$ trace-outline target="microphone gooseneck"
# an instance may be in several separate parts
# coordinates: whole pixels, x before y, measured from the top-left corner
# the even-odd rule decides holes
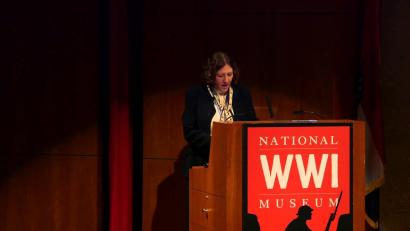
[[[272,107],[272,103],[270,97],[266,95],[265,98],[265,99],[268,109],[270,117],[271,118],[275,117],[274,116],[273,110]]]
[[[326,118],[325,117],[325,116],[318,112],[313,111],[301,110],[295,110],[293,113],[293,114],[298,115],[307,115],[305,114],[315,115],[321,118],[322,119]]]

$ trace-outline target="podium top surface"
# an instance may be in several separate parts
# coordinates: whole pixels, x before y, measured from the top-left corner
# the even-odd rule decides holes
[[[365,121],[357,120],[348,120],[344,119],[346,120],[272,120],[252,121],[244,121],[224,122],[215,122],[213,123],[224,124],[232,124],[236,125],[251,124],[305,124],[303,123],[312,124],[317,124],[336,123],[346,123],[363,122]]]

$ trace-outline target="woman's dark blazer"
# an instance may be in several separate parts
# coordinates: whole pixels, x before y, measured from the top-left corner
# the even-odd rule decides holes
[[[189,167],[195,165],[202,165],[208,163],[210,144],[210,125],[212,118],[215,114],[215,110],[212,96],[209,93],[206,85],[202,85],[194,87],[187,91],[185,101],[185,109],[182,118],[184,136],[189,145],[186,155],[187,155]],[[234,114],[233,121],[250,121],[257,120],[254,109],[250,92],[245,88],[238,85],[232,85],[233,95],[232,103]]]

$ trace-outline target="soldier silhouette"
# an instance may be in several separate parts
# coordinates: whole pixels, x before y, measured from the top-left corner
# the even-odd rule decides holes
[[[298,209],[298,213],[296,214],[298,217],[290,222],[286,228],[286,230],[284,231],[311,231],[311,229],[307,226],[306,221],[311,219],[313,209],[310,207],[306,205],[302,206]]]
[[[260,224],[259,224],[257,216],[255,214],[251,214],[249,213],[247,214],[246,215],[246,229],[244,230],[251,231],[260,231]]]

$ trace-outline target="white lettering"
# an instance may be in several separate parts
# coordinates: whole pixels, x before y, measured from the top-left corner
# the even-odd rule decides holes
[[[320,142],[320,145],[327,145],[328,143],[326,139],[327,138],[323,136]]]
[[[334,188],[338,188],[338,155],[337,153],[333,153],[331,156],[332,173],[330,174],[332,175],[331,182],[331,187]]]
[[[316,144],[318,143],[318,136],[309,136],[309,145]]]
[[[316,188],[321,188],[324,176],[324,172],[325,170],[328,157],[328,154],[323,154],[320,166],[319,173],[317,171],[316,165],[315,158],[314,154],[309,154],[309,157],[307,167],[305,172],[305,170],[304,163],[303,165],[302,155],[298,154],[295,155],[297,166],[298,169],[301,182],[302,188],[308,188],[310,181],[311,177],[313,176],[314,183]]]
[[[339,143],[339,142],[334,140],[334,136],[331,136],[331,144],[335,145]]]
[[[268,137],[259,137],[259,146],[260,146],[264,145],[262,144],[267,145],[268,141]]]
[[[281,136],[281,138],[283,141],[283,145],[287,145],[287,142],[289,138],[289,136]]]
[[[336,206],[338,202],[338,198],[337,198],[334,200],[331,199],[333,198],[329,198],[329,207],[336,207]]]
[[[295,208],[296,206],[296,199],[290,199],[289,203],[290,201],[290,206],[288,207],[292,208]]]
[[[287,157],[285,167],[283,172],[282,169],[280,161],[280,156],[278,155],[274,155],[273,164],[272,163],[272,168],[270,170],[266,155],[261,155],[260,158],[262,168],[265,179],[265,181],[267,189],[273,189],[275,178],[277,177],[281,189],[285,189],[287,186],[290,171],[293,158],[293,154],[289,154]]]
[[[263,137],[259,137],[259,146],[277,146],[281,145],[285,146],[292,145],[292,146],[299,145],[335,145],[339,144],[339,142],[335,136],[280,136],[278,137],[274,136],[268,137],[270,136],[267,136]]]
[[[319,203],[319,199],[318,201],[319,198],[316,198],[315,199],[315,204],[317,208],[322,207],[323,202],[323,198],[320,198],[320,205]]]
[[[272,145],[276,145],[277,147],[278,143],[276,137],[273,137],[270,144],[272,147]]]
[[[265,204],[263,201],[264,200],[259,200],[259,208],[269,208],[269,200],[265,200]]]
[[[278,200],[280,199],[276,199],[276,208],[283,208],[283,203],[284,205],[283,201],[285,200],[282,199]],[[279,200],[281,203],[282,204],[279,204]]]
[[[307,140],[305,136],[300,136],[298,139],[298,144],[301,145],[305,145]]]

